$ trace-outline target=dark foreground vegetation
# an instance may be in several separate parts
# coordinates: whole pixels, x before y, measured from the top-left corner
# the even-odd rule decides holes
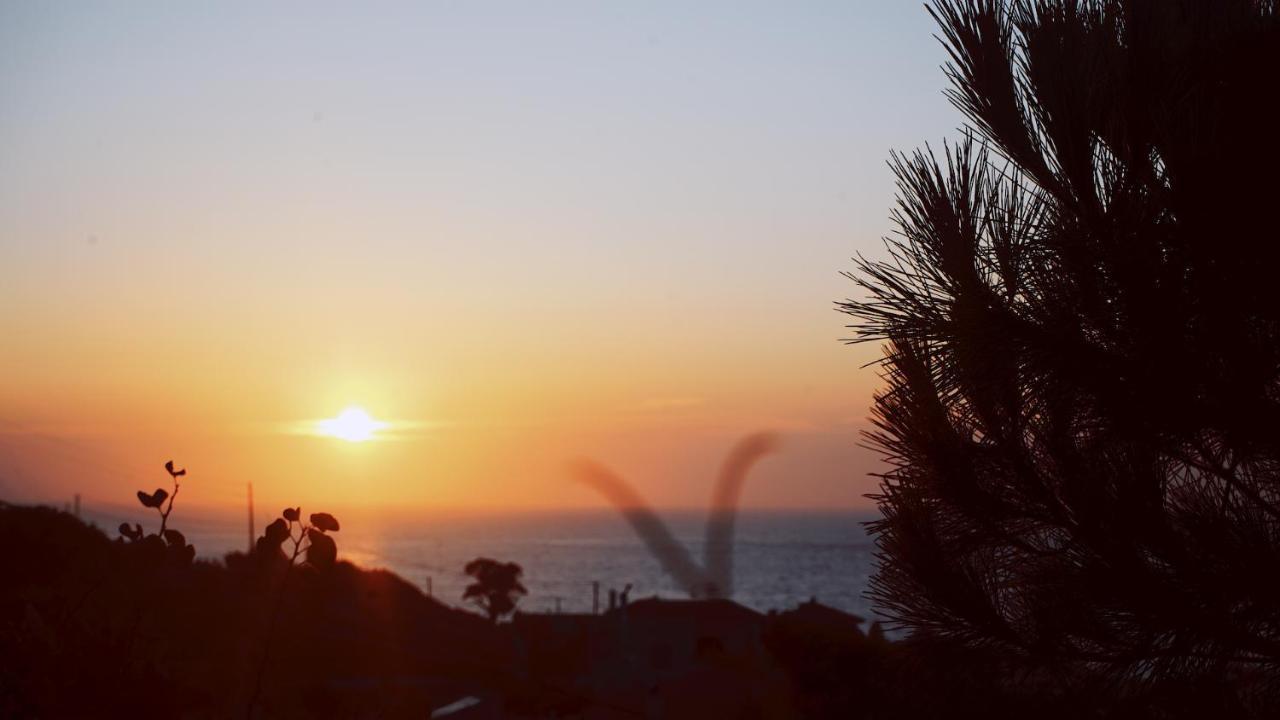
[[[464,698],[477,704],[446,716],[461,718],[930,718],[963,714],[991,718],[1220,717],[1244,714],[1230,688],[1207,693],[1204,684],[1134,686],[1119,700],[1114,687],[1022,682],[1017,660],[924,637],[892,643],[857,618],[814,603],[763,615],[723,599],[626,602],[599,615],[515,615],[513,621],[494,625],[486,616],[443,606],[391,572],[364,570],[341,560],[324,569],[299,565],[287,573],[278,556],[231,554],[222,562],[190,561],[163,546],[112,539],[66,512],[0,504],[0,573],[0,717],[98,717],[423,718]]]
[[[160,543],[112,541],[101,531],[53,509],[0,506],[0,541],[7,548],[0,563],[0,717],[245,717],[262,671],[255,715],[273,717],[421,717],[434,699],[472,691],[478,684],[500,682],[508,657],[491,624],[478,616],[445,607],[388,572],[363,570],[341,561],[324,571],[301,566],[286,574],[277,560],[232,553],[224,563],[188,560]]]
[[[911,635],[1003,660],[1006,685],[1034,694],[1085,694],[1134,707],[1160,696],[1164,711],[1197,708],[1205,715],[1280,716],[1280,240],[1276,216],[1280,154],[1280,13],[1272,0],[945,0],[932,6],[950,56],[951,98],[970,123],[959,144],[892,160],[899,181],[898,236],[887,242],[888,259],[863,260],[854,277],[866,293],[842,307],[856,319],[857,340],[886,341],[885,389],[877,395],[872,440],[890,462],[877,498],[885,519],[873,525],[882,565],[871,590],[878,607]]]

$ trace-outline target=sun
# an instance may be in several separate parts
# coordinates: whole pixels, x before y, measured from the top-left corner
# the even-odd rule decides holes
[[[317,430],[320,434],[344,440],[350,442],[361,442],[373,439],[376,432],[387,427],[388,423],[375,420],[362,408],[355,406],[350,406],[341,411],[336,417],[317,421]]]

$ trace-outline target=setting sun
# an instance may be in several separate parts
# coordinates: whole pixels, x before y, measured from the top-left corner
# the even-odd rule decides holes
[[[324,419],[317,422],[317,429],[320,434],[352,442],[362,442],[372,439],[377,431],[387,427],[388,423],[374,420],[363,408],[352,406],[345,409],[334,418]]]

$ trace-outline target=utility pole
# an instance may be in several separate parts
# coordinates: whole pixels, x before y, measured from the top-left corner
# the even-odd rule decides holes
[[[252,481],[247,484],[248,498],[248,551],[251,555],[254,551],[256,536],[255,538],[254,516],[253,493]]]
[[[433,597],[433,580],[432,576],[427,576],[426,581],[427,593],[428,597]]]

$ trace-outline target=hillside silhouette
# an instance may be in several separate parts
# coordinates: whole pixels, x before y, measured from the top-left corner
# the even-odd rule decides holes
[[[272,587],[279,574],[265,573],[253,556],[229,554],[223,562],[164,563],[143,555],[68,514],[46,508],[5,505],[0,506],[0,541],[6,549],[0,576],[0,614],[4,619],[0,715],[7,717],[82,717],[136,713],[140,717],[245,717],[253,674],[271,618]],[[484,617],[443,606],[392,573],[337,562],[328,572],[298,571],[291,576],[293,591],[283,594],[271,645],[271,667],[258,702],[264,717],[421,717],[421,709],[482,687],[501,686],[510,661],[507,646]]]

